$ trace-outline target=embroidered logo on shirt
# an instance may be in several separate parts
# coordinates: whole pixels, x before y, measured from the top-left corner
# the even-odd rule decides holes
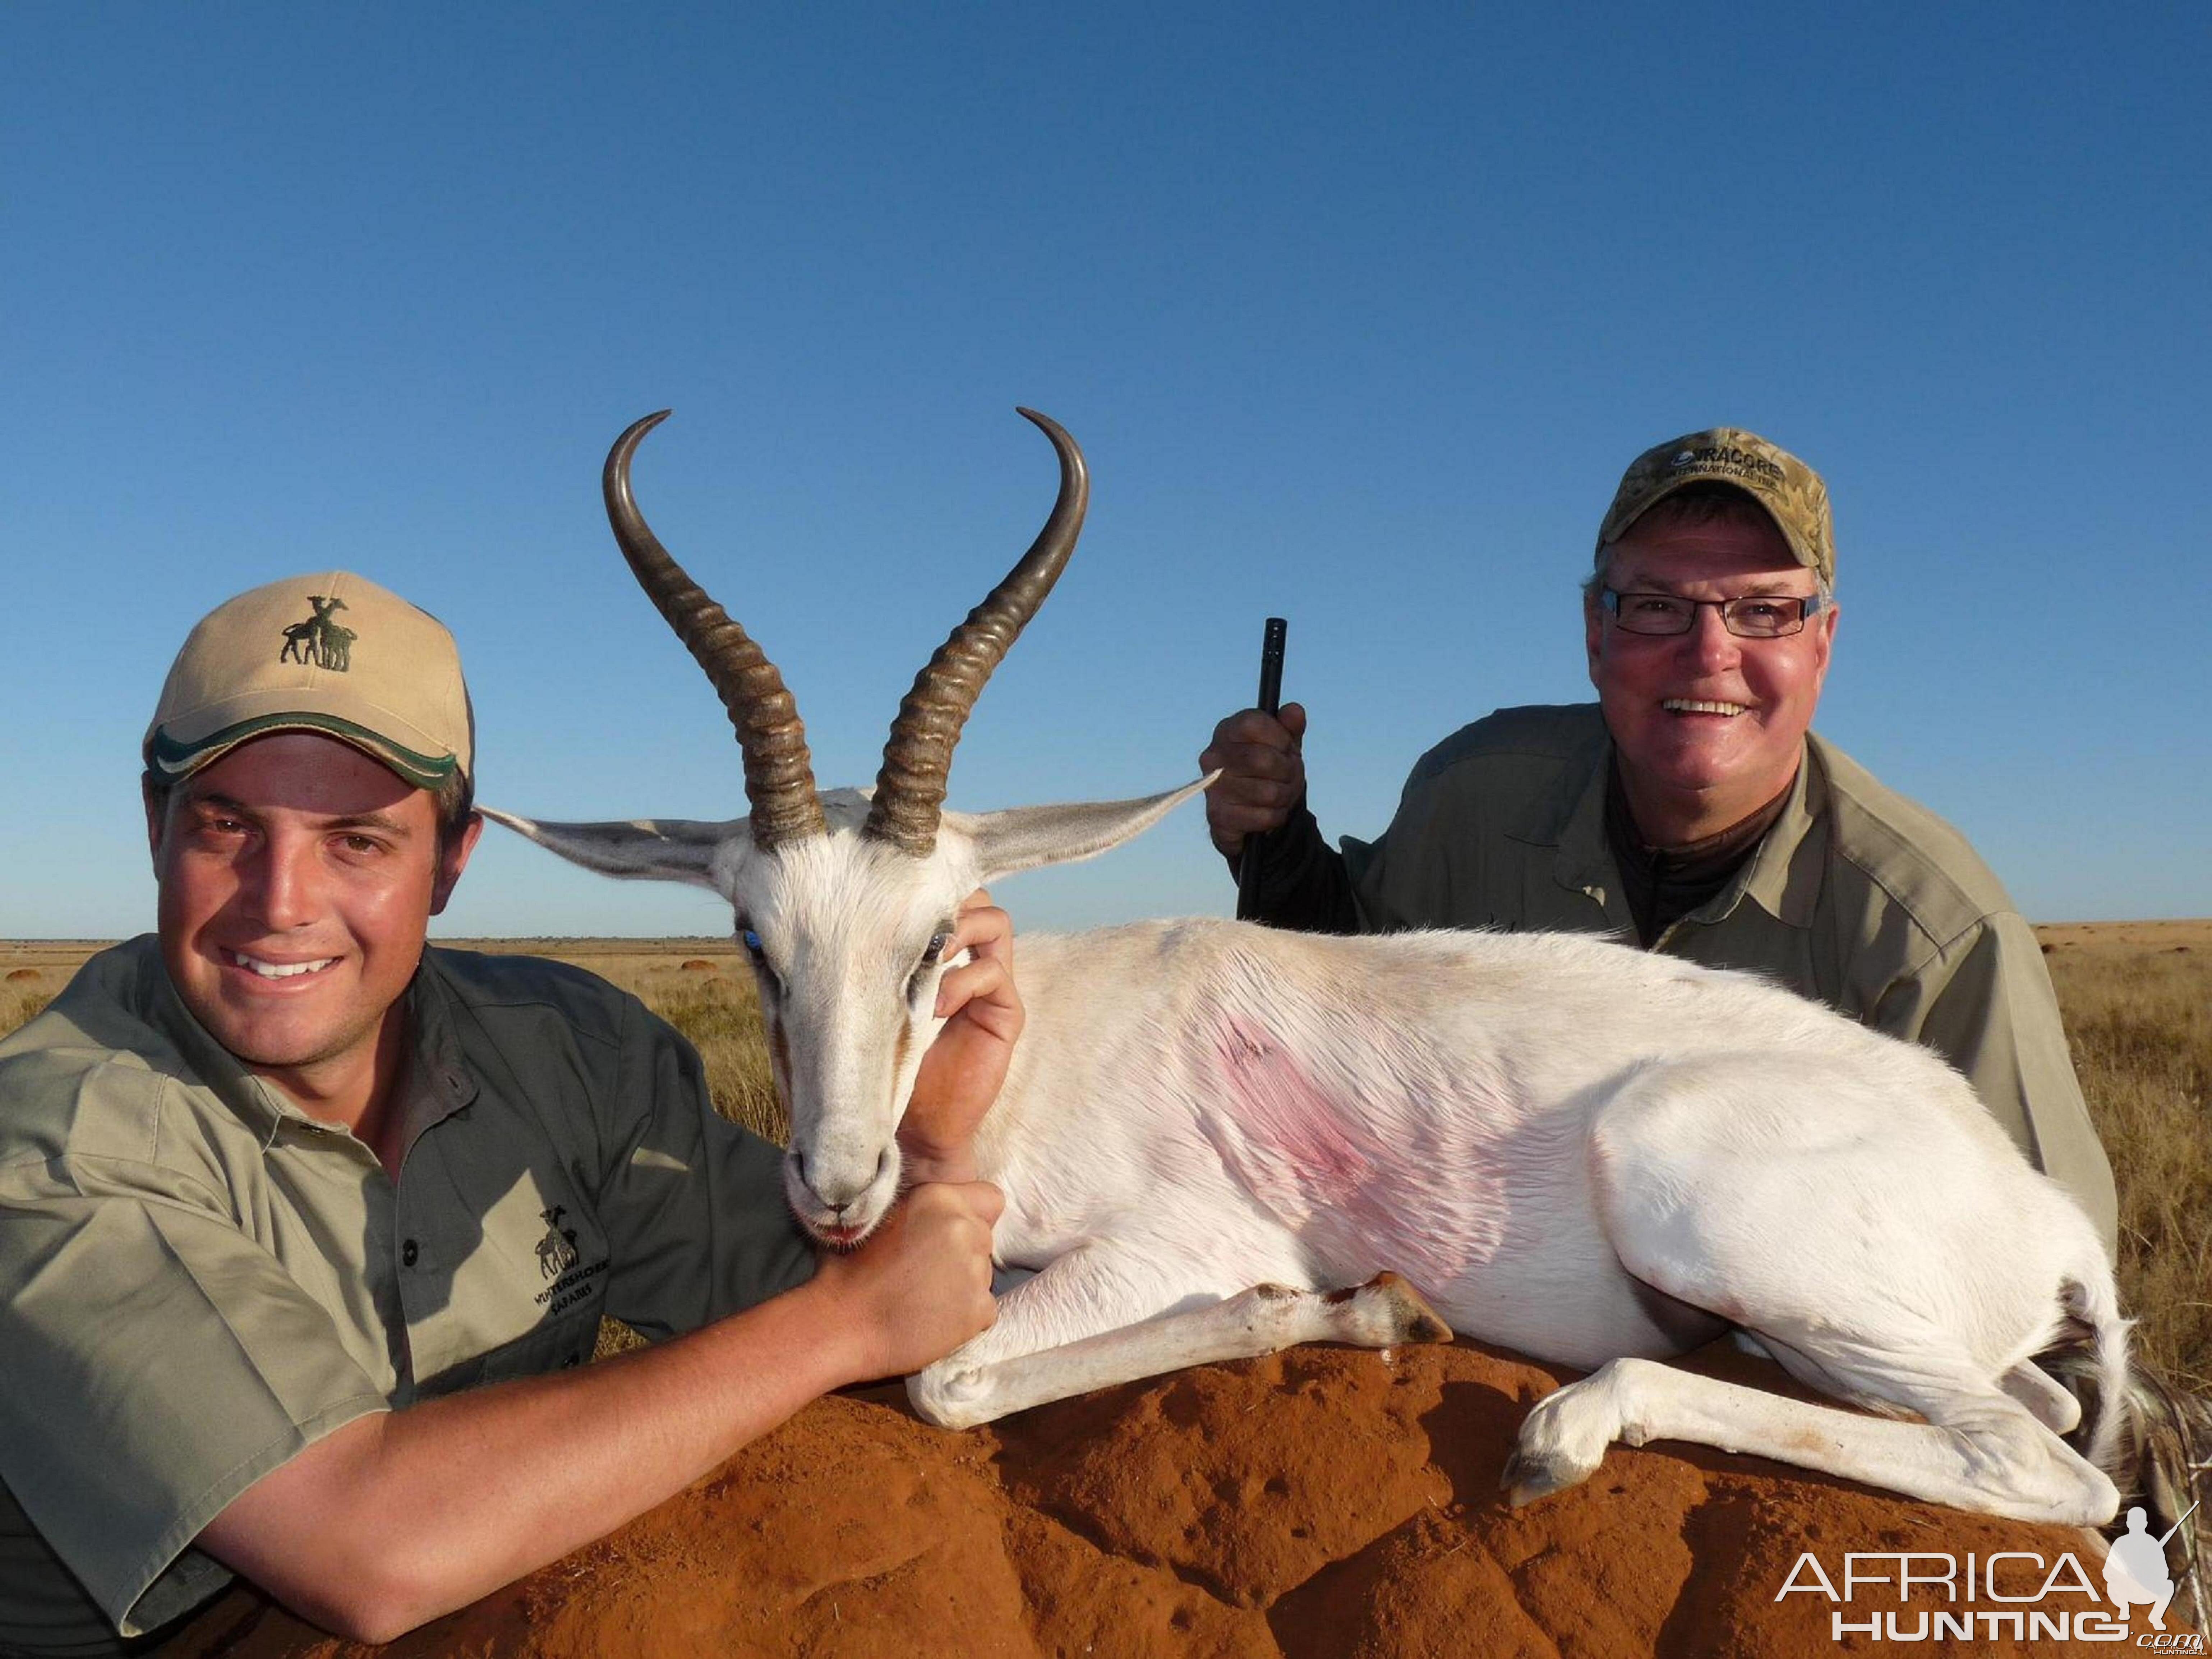
[[[556,1206],[539,1213],[547,1224],[547,1232],[535,1248],[544,1279],[554,1279],[577,1266],[580,1257],[577,1247],[578,1232],[574,1228],[562,1229],[559,1223],[566,1212],[564,1206]]]

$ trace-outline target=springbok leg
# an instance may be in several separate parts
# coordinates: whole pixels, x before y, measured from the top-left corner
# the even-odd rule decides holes
[[[2003,1244],[2018,1229],[2003,1207],[2019,1195],[1960,1177],[1970,1138],[1935,1121],[1918,1149],[1882,1133],[1889,1103],[1844,1070],[1800,1067],[1782,1074],[1765,1060],[1730,1054],[1644,1070],[1599,1112],[1592,1127],[1596,1184],[1607,1235],[1622,1264],[1640,1279],[1745,1328],[1796,1379],[1830,1396],[1889,1414],[1880,1418],[1784,1398],[1636,1358],[1620,1358],[1540,1402],[1526,1422],[1504,1480],[1517,1504],[1573,1484],[1594,1470],[1611,1440],[1679,1439],[1747,1452],[1966,1509],[2045,1522],[2101,1524],[2118,1505],[2112,1480],[2052,1432],[2069,1413],[2055,1387],[2021,1362],[2057,1325],[2070,1249],[2079,1251],[2084,1276],[2102,1271],[2101,1255],[2077,1212],[2053,1211],[2074,1227]]]
[[[2002,1391],[1960,1374],[1923,1393],[1926,1424],[1863,1416],[1839,1408],[1798,1401],[1641,1359],[1624,1358],[1546,1398],[1531,1412],[1502,1481],[1516,1505],[1575,1484],[1594,1471],[1613,1440],[1636,1446],[1654,1439],[1683,1440],[1759,1455],[1968,1510],[2061,1524],[2101,1525],[2115,1513],[2119,1498],[2112,1482]],[[1912,1391],[1894,1376],[1888,1380],[1891,1395]]]
[[[1193,1306],[1193,1296],[1163,1296],[1157,1262],[1122,1262],[1121,1251],[1095,1246],[1064,1256],[1003,1298],[998,1326],[908,1381],[908,1397],[920,1416],[943,1427],[964,1428],[1065,1397],[1193,1365],[1264,1355],[1304,1341],[1334,1341],[1378,1348],[1413,1341],[1449,1341],[1452,1333],[1405,1280],[1388,1272],[1357,1289],[1322,1292],[1267,1284]],[[1069,1340],[1040,1328],[1069,1327],[1078,1306],[1095,1333]]]

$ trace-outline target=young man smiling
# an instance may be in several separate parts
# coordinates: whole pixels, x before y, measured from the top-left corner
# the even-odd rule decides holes
[[[1955,829],[1882,785],[1810,728],[1833,647],[1835,550],[1826,489],[1812,468],[1756,434],[1728,427],[1685,435],[1650,449],[1631,465],[1601,524],[1582,613],[1595,705],[1506,708],[1462,729],[1420,759],[1384,836],[1329,849],[1305,803],[1304,708],[1286,703],[1277,719],[1249,709],[1221,721],[1200,764],[1225,773],[1206,796],[1209,830],[1234,868],[1248,834],[1263,838],[1258,914],[1278,925],[1341,932],[1449,926],[1597,932],[1715,966],[1755,969],[1890,1034],[1930,1045],[1960,1069],[2033,1163],[2067,1186],[2114,1246],[2117,1212],[2111,1173],[2083,1103],[2036,939],[1996,879]]]
[[[829,1388],[919,1368],[990,1324],[989,1237],[999,1195],[974,1177],[969,1145],[1021,1028],[1006,917],[977,896],[954,933],[974,958],[942,981],[943,1033],[925,1062],[901,1136],[919,1185],[857,1251],[818,1260],[784,1206],[776,1150],[714,1115],[696,1054],[632,998],[563,965],[425,948],[476,842],[471,711],[453,641],[434,619],[362,578],[337,573],[276,583],[228,601],[196,627],[172,669],[145,744],[147,825],[159,887],[158,933],[96,956],[47,1012],[0,1047],[0,1653],[100,1652],[181,1616],[241,1573],[312,1620],[357,1639],[384,1640],[582,1545],[670,1495]],[[649,1349],[586,1366],[603,1313],[659,1340]]]

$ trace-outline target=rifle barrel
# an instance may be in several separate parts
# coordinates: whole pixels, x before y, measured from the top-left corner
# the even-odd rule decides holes
[[[1257,708],[1272,717],[1279,714],[1287,623],[1283,617],[1267,617],[1264,629]],[[1238,920],[1253,920],[1261,861],[1261,836],[1249,833],[1244,838],[1239,858],[1237,915]]]

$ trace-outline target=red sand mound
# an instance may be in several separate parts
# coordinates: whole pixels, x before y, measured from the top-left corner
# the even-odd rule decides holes
[[[1284,1659],[1421,1656],[1826,1656],[1891,1651],[1890,1643],[1832,1635],[1830,1602],[1814,1594],[1775,1598],[1802,1552],[1813,1552],[1839,1585],[1845,1552],[2032,1552],[2051,1563],[2070,1550],[2101,1590],[2100,1553],[2081,1532],[1972,1516],[1694,1447],[1615,1448],[1590,1482],[1516,1512],[1504,1507],[1495,1484],[1526,1407],[1570,1375],[1464,1345],[1376,1353],[1320,1347],[1133,1384],[957,1435],[915,1421],[891,1387],[821,1401],[709,1478],[603,1541],[389,1647],[392,1655],[594,1659],[712,1654],[882,1659],[887,1656],[1282,1656]],[[163,1651],[202,1659],[354,1653],[241,1590],[225,1597]],[[1918,1643],[1916,1653],[2117,1653],[2122,1647],[1978,1638]],[[1778,1370],[1715,1349],[1697,1367],[1788,1390]],[[1858,1620],[1899,1608],[1859,1589],[1849,1613]],[[1905,1625],[1946,1603],[1923,1588],[1905,1607]],[[2078,1594],[2051,1597],[2051,1608],[2107,1607]]]

